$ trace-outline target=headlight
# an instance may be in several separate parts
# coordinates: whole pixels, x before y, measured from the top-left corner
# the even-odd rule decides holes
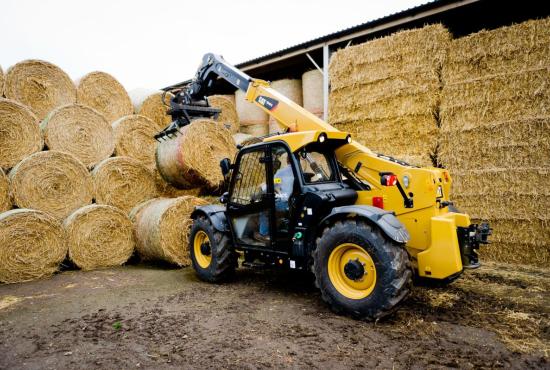
[[[403,184],[405,188],[408,188],[410,184],[410,179],[408,175],[405,175],[403,178]]]

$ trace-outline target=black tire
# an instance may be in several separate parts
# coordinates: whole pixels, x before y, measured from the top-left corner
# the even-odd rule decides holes
[[[193,267],[200,279],[204,281],[215,283],[226,281],[233,275],[237,266],[238,255],[233,249],[230,236],[215,229],[208,218],[200,215],[193,223],[189,237],[189,249]],[[195,236],[201,231],[207,234],[210,247],[210,264],[206,267],[202,267],[198,261],[194,246]]]
[[[325,228],[316,242],[317,246],[313,254],[313,269],[316,279],[316,286],[320,289],[323,299],[335,312],[349,314],[357,318],[372,320],[377,320],[393,312],[397,306],[401,302],[410,294],[412,287],[412,270],[408,254],[404,246],[391,240],[377,228],[362,220],[351,220],[338,221],[332,225]],[[359,299],[352,299],[340,293],[331,280],[328,272],[329,258],[331,254],[337,247],[348,243],[352,243],[360,247],[370,255],[376,271],[374,287],[366,297]]]

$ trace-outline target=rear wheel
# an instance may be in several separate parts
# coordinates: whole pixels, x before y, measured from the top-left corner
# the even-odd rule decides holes
[[[347,313],[359,318],[376,320],[392,312],[400,302],[404,300],[411,291],[412,283],[412,271],[408,255],[404,247],[390,239],[377,228],[362,220],[343,220],[325,228],[320,238],[317,239],[317,247],[313,254],[313,268],[316,279],[316,285],[321,291],[323,298],[335,312]]]
[[[199,216],[193,223],[189,237],[189,249],[193,267],[201,280],[212,282],[220,282],[229,278],[235,271],[237,264],[237,253],[233,250],[229,236],[215,229],[209,220],[203,216]]]

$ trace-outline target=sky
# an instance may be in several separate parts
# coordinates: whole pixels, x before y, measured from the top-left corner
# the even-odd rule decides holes
[[[228,62],[237,64],[321,36],[424,3],[427,0],[278,0],[264,1],[242,0],[164,0],[160,1],[148,0],[2,0],[0,10],[0,24],[2,31],[0,54],[0,65],[4,70],[23,59],[42,59],[58,65],[74,80],[89,72],[99,70],[112,74],[129,90],[136,88],[157,89],[192,78],[205,52],[212,52],[223,55]]]

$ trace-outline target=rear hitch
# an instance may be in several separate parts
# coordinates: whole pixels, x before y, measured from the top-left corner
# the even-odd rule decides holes
[[[489,244],[488,238],[491,233],[492,229],[490,228],[488,223],[482,223],[480,224],[472,224],[468,227],[458,227],[457,231],[460,249],[463,267],[469,269],[474,269],[480,267],[479,259],[477,251],[481,244]]]

